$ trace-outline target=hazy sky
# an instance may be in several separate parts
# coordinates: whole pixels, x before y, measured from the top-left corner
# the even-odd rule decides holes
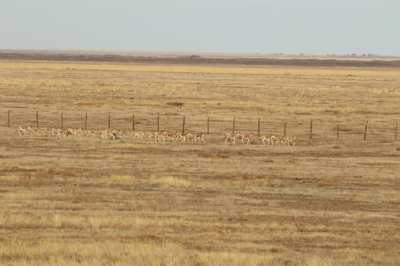
[[[394,0],[170,0],[0,0],[0,48],[52,48],[107,49],[197,51],[255,52],[266,53],[303,53],[326,54],[371,53],[385,55],[400,55],[400,0]]]

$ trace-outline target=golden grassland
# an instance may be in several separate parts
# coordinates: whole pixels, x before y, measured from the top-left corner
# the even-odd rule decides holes
[[[400,113],[400,72],[391,69],[351,68],[326,68],[222,66],[191,66],[109,63],[0,61],[0,265],[400,265],[400,259],[400,148],[394,137],[395,123]],[[55,138],[47,136],[20,136],[14,132],[19,125],[35,125],[37,109],[41,126],[60,126],[60,111],[64,116],[64,127],[84,127],[84,115],[88,112],[88,129],[106,129],[110,113],[113,128],[131,129],[133,113],[137,131],[156,130],[156,117],[160,114],[160,128],[172,131],[182,130],[182,116],[186,115],[186,128],[198,132],[206,131],[207,116],[211,121],[207,144],[176,143],[133,140],[102,140],[94,138]],[[261,118],[261,133],[283,135],[283,120],[287,121],[287,135],[298,135],[299,139],[295,147],[263,146],[257,138],[249,145],[224,144],[224,134],[232,130],[232,116],[236,116],[236,130],[244,133],[257,132],[257,119]],[[313,142],[308,141],[310,119],[314,119]],[[362,141],[365,121],[369,120],[367,140]],[[336,122],[341,127],[340,140],[336,140]],[[11,128],[7,127],[7,110],[11,110]],[[184,106],[176,107],[170,102],[181,102]]]

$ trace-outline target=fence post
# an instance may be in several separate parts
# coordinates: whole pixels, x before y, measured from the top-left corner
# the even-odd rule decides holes
[[[233,135],[235,132],[235,115],[233,118]]]
[[[8,110],[8,127],[10,127],[10,112],[12,111]]]
[[[396,121],[395,128],[395,135],[394,138],[396,142],[397,139],[397,123]]]
[[[136,130],[135,129],[135,117],[133,114],[132,121],[132,131]]]
[[[208,116],[207,123],[207,134],[209,134],[209,124],[210,120]]]
[[[63,124],[63,110],[61,113],[61,129],[64,129]]]
[[[86,112],[85,119],[85,130],[87,130],[87,114]]]
[[[339,140],[339,124],[337,121],[337,140]]]
[[[38,110],[36,113],[36,116],[37,128],[39,128],[39,119]]]
[[[159,129],[159,117],[160,117],[158,113],[157,122],[157,132],[161,131]]]
[[[111,116],[109,112],[108,128],[109,129],[111,129]]]
[[[258,118],[258,137],[260,137],[260,118]]]
[[[313,119],[311,119],[310,124],[310,142],[312,142],[312,135],[313,123]]]
[[[185,116],[183,116],[183,121],[182,130],[182,134],[184,134],[185,130]]]
[[[286,120],[284,120],[284,136],[286,136]]]
[[[366,140],[367,133],[368,121],[367,119],[365,127],[364,136],[363,140]]]

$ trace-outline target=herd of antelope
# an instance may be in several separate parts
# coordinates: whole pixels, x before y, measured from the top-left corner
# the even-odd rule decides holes
[[[198,141],[201,143],[207,143],[205,139],[207,135],[203,133],[197,134],[191,132],[185,133],[178,132],[174,133],[168,131],[144,132],[131,132],[127,130],[109,129],[101,131],[91,130],[85,132],[81,129],[57,129],[56,127],[48,128],[37,128],[25,127],[19,126],[16,132],[21,136],[34,135],[38,136],[45,135],[56,137],[65,137],[72,136],[82,138],[81,134],[85,134],[87,139],[88,137],[96,138],[99,136],[102,139],[126,139],[130,133],[133,139],[160,141],[167,141],[178,142],[176,141],[195,143]],[[276,137],[275,135],[265,136],[267,135],[261,137],[261,142],[265,145],[295,145],[296,136],[292,137],[285,136],[281,137]],[[241,139],[242,144],[250,144],[255,134],[230,133],[225,134],[225,144],[231,143],[232,144],[236,144],[236,139]]]
[[[295,145],[295,142],[297,138],[296,136],[293,137],[285,136],[278,138],[274,135],[265,135],[261,137],[261,142],[265,145],[286,145],[290,146],[290,144]],[[243,144],[250,144],[251,141],[254,136],[253,132],[249,134],[235,133],[227,133],[225,136],[225,143],[228,143],[229,140],[232,140],[231,144],[236,144],[236,139],[241,139]]]

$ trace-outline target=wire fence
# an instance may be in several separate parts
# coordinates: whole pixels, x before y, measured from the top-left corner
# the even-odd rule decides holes
[[[60,129],[73,128],[80,128],[84,130],[93,130],[116,129],[146,132],[153,131],[188,132],[203,133],[223,136],[227,133],[252,133],[256,136],[270,135],[283,136],[295,136],[299,139],[311,141],[356,140],[397,140],[397,122],[377,120],[369,121],[328,121],[321,119],[295,119],[278,121],[267,117],[229,117],[225,118],[209,116],[153,115],[136,114],[86,113],[70,111],[66,112],[50,111],[41,111],[27,112],[23,110],[5,110],[0,117],[0,126],[5,127],[31,126],[33,128],[55,127]]]

